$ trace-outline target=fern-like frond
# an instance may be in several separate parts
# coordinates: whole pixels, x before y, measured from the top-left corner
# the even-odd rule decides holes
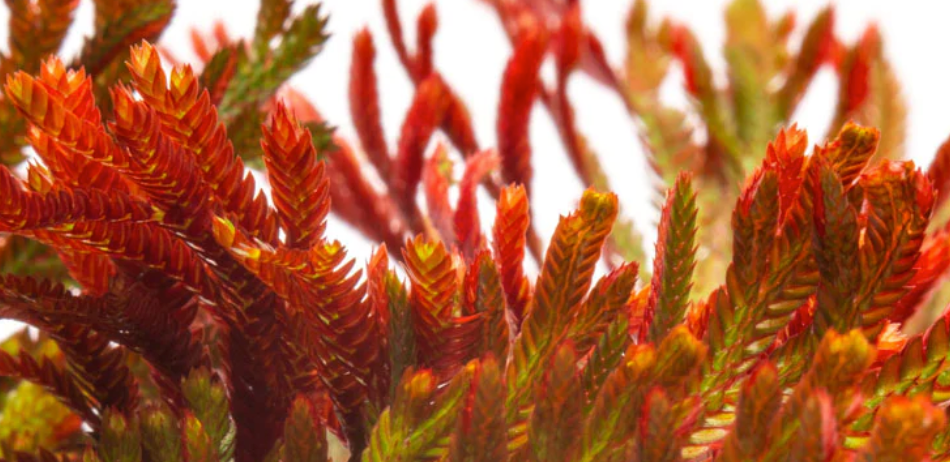
[[[479,342],[482,319],[479,315],[462,316],[461,307],[460,275],[455,256],[449,253],[441,242],[426,241],[422,236],[407,242],[404,254],[411,283],[412,321],[416,335],[418,359],[425,366],[449,373],[462,365],[472,357]]]
[[[349,96],[351,116],[363,149],[383,180],[388,182],[390,177],[390,167],[391,159],[382,125],[377,86],[377,77],[373,67],[376,53],[373,41],[372,35],[368,29],[363,29],[354,36],[349,85]]]
[[[482,248],[484,244],[482,239],[481,222],[478,211],[476,194],[478,186],[483,180],[499,162],[497,154],[493,151],[482,151],[473,155],[467,159],[465,171],[459,185],[459,197],[454,217],[454,229],[462,255],[468,260],[472,260],[478,250]]]
[[[264,153],[264,159],[281,228],[286,233],[285,244],[292,248],[307,249],[316,244],[322,238],[325,227],[325,221],[330,209],[329,194],[329,181],[325,174],[325,164],[320,161],[309,130],[300,126],[296,119],[283,104],[278,104],[270,120],[270,124],[264,128],[262,145]]]
[[[522,185],[503,187],[498,199],[496,217],[493,227],[493,248],[495,260],[498,264],[507,304],[512,314],[515,332],[519,331],[530,296],[530,285],[524,274],[523,263],[526,245],[526,237],[530,224],[530,213],[527,192]]]
[[[528,399],[530,390],[541,379],[546,364],[562,339],[566,337],[572,321],[572,315],[578,309],[590,286],[594,268],[617,213],[617,197],[608,193],[603,194],[588,190],[582,197],[579,210],[566,217],[562,217],[553,237],[537,282],[533,300],[519,335],[512,348],[512,356],[508,364],[507,373],[509,394],[507,403],[508,421],[514,428],[512,435],[514,448],[520,446],[518,426],[530,413],[531,406]]]
[[[506,67],[500,92],[498,117],[496,124],[499,155],[501,159],[502,175],[505,181],[523,184],[529,191],[533,173],[531,163],[531,148],[528,136],[528,127],[531,110],[538,88],[539,71],[546,51],[547,39],[542,30],[536,27],[528,27],[522,34]]]
[[[657,241],[650,301],[645,312],[645,327],[648,331],[640,336],[655,342],[660,341],[672,327],[684,320],[690,297],[690,293],[696,248],[695,240],[697,211],[690,176],[684,174],[679,176],[673,188],[668,194],[661,218]]]
[[[472,363],[472,385],[465,397],[465,401],[457,418],[455,430],[450,438],[448,460],[454,462],[488,462],[508,460],[507,435],[504,419],[505,414],[503,404],[506,390],[503,381],[502,370],[494,357],[489,356],[479,362]]]

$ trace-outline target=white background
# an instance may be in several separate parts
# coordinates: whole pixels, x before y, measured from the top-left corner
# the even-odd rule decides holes
[[[950,66],[946,59],[950,33],[946,20],[950,8],[943,2],[864,0],[842,0],[836,3],[836,33],[847,43],[853,42],[870,22],[877,23],[884,37],[885,51],[902,82],[908,109],[907,154],[920,165],[926,166],[938,145],[950,134],[950,118],[946,112],[950,98]],[[331,40],[313,63],[290,82],[310,97],[345,138],[355,139],[348,109],[347,83],[352,37],[359,28],[368,26],[375,38],[384,130],[393,146],[413,89],[391,48],[378,0],[324,0],[324,12],[330,13]],[[493,146],[499,82],[511,50],[492,10],[477,0],[436,0],[440,26],[435,39],[435,65],[469,106],[479,142],[485,146]],[[595,151],[599,153],[625,211],[644,234],[651,248],[658,214],[650,203],[651,193],[640,144],[632,122],[617,97],[583,78],[573,78],[568,91],[578,113],[578,123]],[[536,106],[531,125],[535,173],[533,210],[541,235],[546,239],[554,229],[559,215],[572,209],[583,188],[572,171],[548,113]],[[216,20],[224,20],[232,35],[249,37],[253,32],[258,2],[239,0],[181,0],[173,21],[161,42],[183,61],[193,60],[188,34],[192,28],[208,32]],[[721,78],[723,62],[720,52],[725,33],[722,15],[727,0],[655,0],[650,4],[654,21],[666,14],[691,27],[702,43],[708,59]],[[613,65],[620,66],[624,55],[624,23],[631,0],[583,0],[584,22],[596,30]],[[794,120],[807,129],[814,144],[824,134],[836,103],[836,83],[830,69],[820,72]],[[766,0],[765,6],[773,18],[793,7],[797,10],[797,30],[790,43],[797,46],[804,28],[827,1]],[[92,1],[83,0],[63,53],[69,57],[81,47],[82,37],[92,31]],[[358,261],[366,261],[372,250],[369,243],[335,221],[329,227],[330,236],[346,243]],[[399,0],[407,44],[414,44],[415,15],[427,2],[423,0]],[[687,107],[679,70],[674,67],[662,92],[671,104]],[[0,43],[6,44],[8,10],[0,6]],[[484,207],[483,223],[491,223],[491,207]],[[13,327],[0,321],[0,338]],[[296,10],[310,2],[299,1]]]

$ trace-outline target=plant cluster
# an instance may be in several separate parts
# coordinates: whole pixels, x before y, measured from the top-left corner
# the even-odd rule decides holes
[[[476,138],[466,106],[432,61],[438,15],[432,4],[419,13],[414,50],[407,45],[394,0],[382,0],[389,36],[416,92],[394,147],[388,145],[381,125],[373,37],[366,29],[354,36],[349,91],[356,143],[335,134],[313,104],[283,84],[324,46],[326,20],[315,5],[293,15],[290,0],[263,0],[253,39],[235,40],[219,27],[212,42],[195,36],[201,71],[184,64],[166,68],[154,41],[173,13],[172,0],[97,0],[96,31],[75,63],[54,56],[72,19],[73,0],[8,0],[12,14],[10,50],[0,61],[5,96],[0,107],[0,229],[3,233],[0,317],[34,326],[0,345],[0,459],[14,461],[414,461],[950,461],[950,430],[944,405],[950,400],[950,322],[941,288],[950,264],[947,230],[950,143],[945,144],[926,173],[902,157],[903,105],[875,28],[851,46],[835,38],[830,8],[814,18],[795,51],[788,44],[795,16],[770,19],[756,0],[735,0],[726,11],[728,83],[719,88],[692,32],[671,20],[650,22],[644,1],[635,2],[628,23],[628,55],[622,71],[607,62],[595,32],[581,21],[579,1],[489,0],[514,48],[500,88],[496,149],[485,149]],[[643,248],[578,125],[566,85],[579,74],[594,78],[621,97],[638,126],[657,176],[667,184],[652,265],[643,265]],[[527,127],[536,101],[552,117],[579,178],[590,187],[544,245],[531,225],[531,143]],[[810,149],[804,132],[787,123],[818,68],[834,67],[842,87],[830,138]],[[331,212],[380,245],[363,269],[325,231]],[[674,62],[680,63],[699,123],[660,101],[659,87]],[[495,201],[496,219],[483,227],[477,207],[480,188]],[[244,162],[263,166],[272,194],[262,195]],[[545,82],[538,70],[549,57],[555,61],[555,82]],[[37,154],[19,174],[25,145]],[[537,278],[525,272],[525,259],[538,261]],[[452,161],[465,163],[460,180],[453,178]]]

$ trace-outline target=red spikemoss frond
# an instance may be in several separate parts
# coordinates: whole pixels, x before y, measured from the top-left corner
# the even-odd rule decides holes
[[[566,336],[573,319],[571,315],[579,306],[590,287],[594,268],[617,214],[617,197],[609,193],[598,193],[589,189],[584,194],[580,202],[579,210],[566,217],[562,217],[552,239],[539,276],[530,310],[522,326],[521,333],[514,344],[507,371],[509,393],[508,404],[508,423],[520,422],[523,417],[523,407],[528,405],[527,388],[537,381],[560,340]]]
[[[498,264],[508,307],[512,314],[515,331],[519,330],[530,295],[530,286],[524,274],[523,263],[525,252],[526,233],[529,229],[530,215],[527,193],[522,185],[513,185],[502,189],[497,202],[497,210],[493,230],[493,246],[495,260]]]
[[[126,272],[123,277],[113,281],[107,300],[112,304],[112,313],[106,313],[101,325],[91,318],[91,325],[114,341],[141,355],[153,367],[153,377],[170,399],[176,399],[181,382],[193,369],[206,364],[207,358],[198,337],[190,330],[198,312],[199,300],[182,283],[153,271],[147,271],[139,274]],[[131,276],[141,276],[137,280]]]
[[[826,158],[846,189],[850,189],[853,183],[860,175],[877,149],[880,138],[880,131],[874,128],[861,126],[850,122],[842,127],[835,140],[816,150],[816,156],[821,156]]]
[[[909,162],[905,163],[886,161],[860,178],[860,188],[863,193],[865,204],[862,209],[862,219],[866,224],[859,254],[861,281],[855,295],[855,303],[861,312],[863,326],[873,336],[882,326],[882,322],[894,309],[893,303],[907,292],[906,284],[913,277],[934,200],[934,191],[928,179]]]
[[[575,435],[582,424],[582,410],[584,401],[576,364],[577,359],[572,342],[563,342],[552,357],[546,373],[544,382],[536,384],[535,399],[536,404],[529,419],[527,432],[528,444],[528,451],[513,453],[515,458],[533,462],[550,461],[566,462],[580,459],[576,457],[580,444]]]
[[[353,48],[350,72],[349,93],[350,113],[362,147],[384,181],[388,181],[390,176],[390,155],[386,144],[386,140],[381,121],[377,83],[377,77],[373,67],[376,52],[374,47],[372,35],[369,30],[364,28],[357,33],[353,41]]]
[[[310,131],[300,126],[296,119],[280,102],[271,117],[270,125],[264,127],[262,145],[265,163],[281,228],[286,234],[285,243],[289,248],[308,249],[321,239],[325,228],[325,221],[330,209],[329,181],[325,174],[325,164],[317,158]]]
[[[211,188],[224,211],[235,218],[242,227],[267,243],[274,243],[277,236],[276,218],[263,195],[259,194],[252,176],[246,172],[242,160],[235,156],[223,123],[219,119],[206,90],[200,89],[193,71],[187,66],[175,69],[172,74],[169,87],[156,49],[144,41],[140,46],[133,48],[129,65],[135,88],[146,102],[162,116],[163,132],[192,154],[206,184]]]
[[[498,116],[496,124],[498,151],[502,161],[502,176],[505,181],[524,184],[529,190],[532,178],[531,151],[528,129],[531,111],[538,86],[538,75],[546,51],[547,41],[546,37],[538,27],[524,29],[505,70],[500,91]]]
[[[111,345],[108,338],[81,325],[59,325],[46,328],[49,335],[55,339],[67,358],[71,368],[79,379],[79,383],[86,393],[94,398],[100,413],[111,408],[127,413],[135,412],[139,399],[138,387],[136,380],[126,364],[126,355],[124,351]]]
[[[678,454],[688,432],[699,402],[692,396],[700,379],[700,373],[707,351],[700,341],[691,335],[685,327],[679,325],[654,349],[652,345],[633,345],[626,350],[625,358],[607,378],[596,399],[587,418],[580,443],[582,460],[598,460],[615,457],[627,450],[623,442],[638,438],[639,451],[647,451],[643,460],[668,460],[658,454]]]
[[[116,273],[116,267],[112,260],[105,255],[98,253],[59,249],[59,254],[71,277],[79,283],[85,293],[92,295],[102,295],[108,290],[109,282]]]
[[[86,222],[77,224],[67,234],[46,231],[33,233],[38,240],[51,244],[60,249],[87,252],[92,250],[100,252],[111,257],[139,262],[147,267],[160,270],[169,276],[184,283],[195,293],[209,295],[206,276],[206,268],[196,252],[183,241],[172,235],[169,231],[154,224]]]
[[[621,363],[624,359],[631,343],[631,337],[629,333],[629,323],[626,316],[620,316],[612,323],[606,329],[600,336],[586,358],[586,363],[582,372],[581,380],[585,395],[585,412],[589,413],[597,396],[608,377]]]
[[[798,54],[794,57],[791,72],[777,95],[777,104],[779,116],[782,120],[787,120],[792,114],[819,68],[830,61],[835,47],[834,26],[834,10],[829,6],[818,13],[808,27],[804,35]]]
[[[418,78],[424,78],[433,72],[433,47],[432,43],[438,27],[438,18],[434,3],[428,3],[422,10],[417,18],[416,31],[416,39],[417,43],[416,48],[415,64],[413,74]]]
[[[109,191],[131,192],[134,188],[112,168],[88,157],[88,154],[52,140],[42,129],[34,126],[28,128],[26,137],[57,180],[71,186],[91,187]],[[42,86],[48,98],[80,120],[88,122],[90,127],[99,127],[101,115],[96,105],[93,93],[92,79],[81,69],[79,71],[67,70],[58,58],[54,57],[44,62],[38,78],[33,81],[33,85]],[[72,127],[79,128],[80,124]]]
[[[230,45],[224,45],[207,61],[199,79],[201,86],[208,89],[211,103],[217,106],[220,104],[226,93],[228,88],[238,71],[238,65],[243,56],[242,50],[237,43]]]
[[[417,39],[418,43],[416,53],[410,55],[402,35],[402,28],[397,9],[396,0],[383,0],[383,9],[389,35],[402,65],[418,88],[430,77],[437,74],[432,59],[431,41],[437,26],[437,19],[434,5],[430,5],[423,9],[418,19]],[[445,116],[438,122],[453,144],[465,157],[479,150],[469,112],[464,103],[446,83],[440,79],[440,84],[444,93]]]
[[[40,385],[55,396],[93,428],[99,428],[99,417],[93,410],[88,399],[72,375],[47,357],[38,360],[25,351],[21,351],[16,357],[0,349],[0,376],[25,380]]]
[[[40,60],[50,53],[56,53],[66,36],[79,2],[72,0],[49,0],[45,1],[12,1],[5,3],[9,9],[9,45],[0,74],[13,71],[9,67],[34,70],[40,66]]]
[[[90,122],[97,125],[101,120],[101,115],[94,99],[92,78],[86,74],[85,70],[81,68],[79,70],[67,69],[58,57],[52,56],[42,63],[38,80],[47,86],[52,93],[57,93],[62,96],[62,103],[65,109]]]
[[[474,257],[475,252],[483,246],[480,220],[477,207],[477,199],[476,194],[478,186],[482,180],[499,162],[497,154],[491,150],[487,150],[474,155],[467,160],[465,171],[459,186],[459,197],[454,218],[454,226],[458,244],[463,256],[470,260]]]
[[[741,191],[733,215],[733,258],[726,275],[726,284],[710,297],[701,316],[706,319],[705,339],[712,353],[715,373],[705,375],[703,388],[708,393],[716,388],[720,390],[704,397],[716,403],[712,407],[719,408],[727,397],[723,392],[732,387],[732,379],[746,372],[758,362],[758,356],[769,349],[779,333],[790,321],[798,308],[807,302],[814,292],[818,276],[811,250],[812,199],[801,185],[793,202],[786,210],[781,232],[777,232],[783,183],[791,181],[802,185],[804,172],[783,166],[782,161],[800,166],[795,155],[776,155],[755,171]],[[779,137],[774,148],[777,152],[787,148],[788,137]]]
[[[132,178],[159,208],[167,212],[164,222],[179,229],[186,230],[193,235],[207,228],[211,205],[207,200],[210,192],[191,156],[161,131],[159,117],[152,108],[142,101],[135,101],[130,91],[124,87],[117,87],[112,93],[115,112],[115,122],[110,125],[119,141],[127,148],[131,157],[124,165],[116,163],[116,167]]]
[[[328,153],[328,172],[331,181],[330,188],[331,202],[333,206],[333,212],[364,233],[369,237],[397,249],[402,245],[404,236],[408,233],[406,221],[398,209],[396,198],[379,192],[366,180],[360,162],[349,143],[342,139],[335,137],[333,141],[338,148]]]
[[[594,402],[584,426],[581,444],[581,455],[589,460],[596,460],[600,457],[616,454],[621,450],[617,441],[623,441],[635,437],[641,409],[650,385],[650,379],[657,364],[657,354],[652,344],[631,345],[624,356],[631,360],[622,361],[606,378]]]
[[[496,358],[506,358],[510,341],[510,331],[505,301],[498,270],[488,251],[482,251],[477,254],[468,268],[464,285],[464,304],[467,314],[479,314],[482,318],[482,327],[481,340],[477,352],[478,356],[482,356],[486,353],[490,353]]]
[[[327,433],[320,420],[319,412],[305,396],[299,395],[293,402],[287,419],[284,424],[281,453],[287,460],[321,462],[329,460],[327,456],[328,447],[326,439]]]
[[[674,402],[662,388],[654,388],[647,396],[642,413],[642,421],[639,437],[642,444],[639,448],[640,460],[649,460],[669,462],[680,460],[683,446],[687,439],[683,434],[675,409],[680,403]]]
[[[851,114],[862,106],[871,93],[871,84],[869,76],[873,62],[880,51],[881,39],[878,29],[871,25],[864,32],[855,47],[841,63],[842,84],[838,110],[840,114]]]
[[[812,159],[809,172],[814,204],[814,253],[820,276],[817,291],[817,308],[814,320],[817,332],[822,334],[829,329],[844,331],[854,327],[861,314],[852,297],[859,284],[859,268],[854,264],[858,256],[859,234],[857,213],[848,199],[840,177],[834,172],[829,162],[821,155]]]
[[[456,235],[453,224],[454,211],[449,199],[449,189],[453,180],[452,175],[454,163],[448,157],[447,148],[444,143],[438,142],[431,156],[425,163],[423,177],[424,193],[429,220],[432,226],[438,233],[444,243],[448,246],[453,246],[456,241]]]
[[[821,392],[827,393],[830,408],[825,424],[840,428],[852,420],[856,410],[860,403],[860,382],[874,358],[874,349],[867,341],[858,329],[841,335],[831,329],[823,338],[817,349],[808,371],[796,385],[777,416],[772,421],[769,431],[769,447],[763,460],[770,460],[780,454],[790,454],[799,443],[803,432],[815,431],[813,428],[803,428],[805,423],[802,418],[810,404],[810,398]]]
[[[445,454],[457,416],[462,413],[471,384],[476,366],[474,362],[463,367],[446,386],[442,387],[437,377],[429,370],[407,370],[398,386],[391,406],[382,413],[373,431],[369,446],[362,460],[369,462],[383,462],[397,460],[424,460],[435,454]]]
[[[424,365],[449,372],[459,367],[472,356],[479,338],[480,317],[475,315],[459,317],[460,311],[459,297],[460,293],[459,275],[454,256],[448,252],[442,242],[433,242],[419,236],[414,239],[408,240],[403,251],[411,284],[411,303],[413,315],[412,319],[417,341],[418,360]]]
[[[912,398],[896,397],[886,401],[878,413],[869,441],[856,456],[861,460],[908,460],[931,461],[931,448],[935,440],[946,428],[947,418],[944,410],[936,406],[923,396],[919,396]]]
[[[342,418],[346,435],[353,451],[359,451],[363,442],[362,411],[367,395],[367,384],[376,383],[378,356],[382,351],[376,329],[365,327],[375,323],[370,305],[361,303],[363,288],[357,286],[359,274],[351,274],[353,260],[347,261],[345,251],[339,243],[320,242],[306,251],[283,247],[271,248],[256,242],[242,231],[226,220],[218,218],[214,223],[215,238],[239,262],[278,295],[289,303],[292,311],[302,315],[303,326],[288,326],[300,332],[297,341],[309,346],[318,361],[319,377],[327,388]]]
[[[709,319],[709,315],[716,309],[715,306],[724,295],[723,291],[714,290],[707,300],[700,300],[695,303],[688,309],[685,322],[691,333],[698,338],[704,338],[707,330]],[[645,305],[646,301],[641,303]]]
[[[376,251],[367,265],[366,274],[366,297],[364,303],[374,322],[373,327],[379,347],[376,364],[373,368],[376,381],[370,384],[370,389],[373,394],[374,402],[380,409],[384,407],[389,395],[391,384],[391,375],[393,367],[389,352],[406,345],[395,345],[396,339],[390,338],[390,324],[392,320],[392,312],[389,307],[392,300],[387,283],[387,279],[390,275],[388,251],[384,244]]]
[[[113,168],[105,164],[66,147],[56,141],[36,126],[28,128],[27,139],[38,155],[49,168],[49,179],[69,186],[100,189],[104,191],[116,191],[129,194],[134,193],[138,196],[138,188],[127,179],[123,177]]]
[[[611,229],[617,213],[617,197],[609,193],[602,194],[589,190],[583,194],[578,212],[562,218],[553,236],[539,276],[529,317],[534,324],[548,327],[553,335],[557,335],[570,324],[570,313],[577,308],[590,287],[594,268],[604,242]]]
[[[597,281],[584,303],[575,311],[574,316],[570,329],[569,336],[574,343],[579,354],[586,354],[591,347],[596,344],[609,327],[620,319],[624,319],[628,316],[624,309],[626,304],[632,295],[636,284],[639,265],[635,263],[624,263]]]
[[[928,169],[927,174],[937,193],[937,197],[935,203],[935,209],[938,211],[950,195],[950,137],[939,146],[939,147]]]
[[[128,154],[121,150],[94,117],[90,120],[82,119],[61,103],[62,97],[58,92],[23,72],[19,72],[7,78],[5,89],[6,94],[23,116],[64,148],[76,152],[112,166],[127,166],[129,162]]]
[[[42,229],[70,231],[77,223],[90,222],[129,223],[151,221],[162,215],[152,209],[151,205],[115,191],[110,193],[96,189],[83,189],[57,188],[45,193],[37,193],[26,190],[22,182],[15,177],[5,166],[0,166],[0,230],[20,232]]]
[[[854,119],[861,123],[874,126],[881,130],[879,149],[881,157],[895,159],[902,157],[906,125],[906,110],[900,86],[889,63],[884,56],[882,39],[877,26],[872,24],[868,27],[855,45],[844,51],[838,66],[839,82],[838,108],[833,127],[843,125],[847,119]]]
[[[411,57],[405,43],[400,19],[397,6],[397,0],[382,0],[382,6],[388,32],[398,58],[403,66],[410,74],[414,79],[414,57]]]
[[[470,112],[462,100],[447,83],[441,81],[445,92],[447,101],[446,111],[440,127],[445,133],[455,148],[461,153],[463,157],[467,157],[479,151],[479,145],[476,139]]]
[[[801,186],[804,180],[804,153],[807,146],[807,134],[794,125],[788,128],[780,130],[774,141],[768,144],[766,151],[765,165],[777,172],[779,183],[779,222],[784,223],[788,210],[795,204]]]
[[[641,338],[659,341],[672,327],[684,320],[689,301],[696,248],[695,240],[697,211],[690,174],[679,174],[674,187],[667,193],[667,200],[662,212],[657,241],[650,300],[645,313],[645,326],[650,330],[643,332]]]
[[[455,462],[488,462],[508,460],[507,435],[504,417],[504,406],[505,388],[502,372],[495,357],[489,357],[474,364],[471,390],[466,392],[465,401],[457,418],[455,430],[452,434],[448,452],[448,460]]]
[[[145,40],[156,40],[172,18],[175,7],[174,0],[145,0],[133,2],[111,0],[97,6],[95,22],[96,32],[85,44],[78,60],[91,74],[96,75],[117,63],[115,56],[126,53],[135,42]]]
[[[940,378],[948,364],[946,353],[950,347],[950,320],[945,314],[926,332],[908,338],[900,348],[881,362],[875,369],[864,378],[862,385],[866,407],[880,411],[879,406],[887,400],[895,396],[926,396],[935,403],[945,403],[950,397],[950,387]],[[863,432],[871,429],[874,418],[873,414],[862,416],[854,425],[854,429]]]
[[[392,185],[396,200],[405,214],[413,217],[417,190],[422,174],[424,151],[445,113],[445,94],[441,79],[436,73],[419,83],[412,103],[403,123],[399,139],[397,154],[393,168]],[[414,229],[422,229],[414,225]]]
[[[749,460],[758,460],[767,449],[769,424],[780,409],[782,395],[777,370],[771,362],[764,362],[748,377],[741,387],[735,421],[730,432],[723,441],[720,459],[724,462],[741,462]]]
[[[903,323],[917,312],[921,305],[938,285],[937,284],[950,268],[950,237],[943,231],[925,239],[920,251],[920,255],[915,266],[915,271],[913,276],[908,282],[909,291],[896,302],[894,307],[888,318],[892,322]]]
[[[190,370],[198,366],[205,360],[201,347],[191,333],[190,326],[196,315],[197,301],[187,289],[173,280],[156,273],[131,273],[123,268],[124,272],[111,281],[109,292],[100,297],[73,295],[62,286],[9,275],[5,277],[0,285],[0,300],[6,307],[0,311],[3,315],[32,325],[50,334],[55,338],[63,332],[72,332],[79,328],[92,329],[110,342],[116,342],[143,356],[153,368],[155,378],[172,399],[177,399],[180,383]]]

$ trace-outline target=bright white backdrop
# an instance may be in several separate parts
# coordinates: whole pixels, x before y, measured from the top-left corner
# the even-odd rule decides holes
[[[900,7],[888,0],[841,0],[836,3],[836,32],[848,42],[855,40],[870,21],[878,24],[885,41],[885,49],[902,83],[909,111],[907,154],[919,164],[927,165],[937,146],[950,134],[950,118],[947,110],[950,99],[950,64],[945,58],[950,35],[945,19],[950,7],[942,2],[902,1]],[[313,63],[291,81],[295,87],[314,100],[326,116],[346,137],[353,138],[346,92],[352,35],[361,27],[368,26],[375,37],[384,129],[392,144],[412,95],[412,87],[389,45],[379,0],[324,0],[324,11],[330,14],[331,41]],[[439,14],[439,30],[435,40],[435,64],[470,107],[479,143],[493,146],[497,98],[501,75],[511,50],[492,11],[478,0],[434,0]],[[625,209],[651,244],[657,214],[650,203],[651,191],[640,146],[632,122],[617,98],[591,82],[579,78],[572,80],[569,91],[578,113],[578,124],[600,156]],[[559,215],[571,210],[583,189],[570,167],[551,120],[543,110],[535,110],[531,126],[535,170],[535,217],[542,236],[551,235]],[[183,61],[193,60],[188,34],[193,27],[208,32],[216,20],[224,20],[233,35],[249,36],[253,31],[258,1],[241,0],[180,0],[177,14],[161,42]],[[728,0],[654,0],[651,4],[654,20],[665,14],[689,25],[699,38],[714,69],[722,72],[721,44],[725,33],[721,14]],[[632,0],[583,0],[584,21],[597,30],[612,64],[621,65],[624,52],[624,20]],[[836,101],[836,83],[828,70],[820,73],[794,119],[813,136],[823,136]],[[791,43],[797,43],[805,24],[828,2],[817,0],[764,0],[767,9],[773,17],[795,7],[799,27]],[[92,31],[92,1],[82,0],[75,25],[62,52],[68,56],[79,50],[84,35]],[[372,250],[369,243],[338,222],[330,222],[329,234],[347,244],[358,261],[366,261]],[[427,0],[399,0],[408,43],[414,43],[412,24]],[[687,106],[679,72],[674,70],[664,88],[663,96],[674,105]],[[0,43],[6,45],[8,10],[0,6]],[[13,325],[0,322],[0,339]],[[491,222],[491,208],[487,208],[485,222]],[[297,9],[309,2],[298,0]]]

